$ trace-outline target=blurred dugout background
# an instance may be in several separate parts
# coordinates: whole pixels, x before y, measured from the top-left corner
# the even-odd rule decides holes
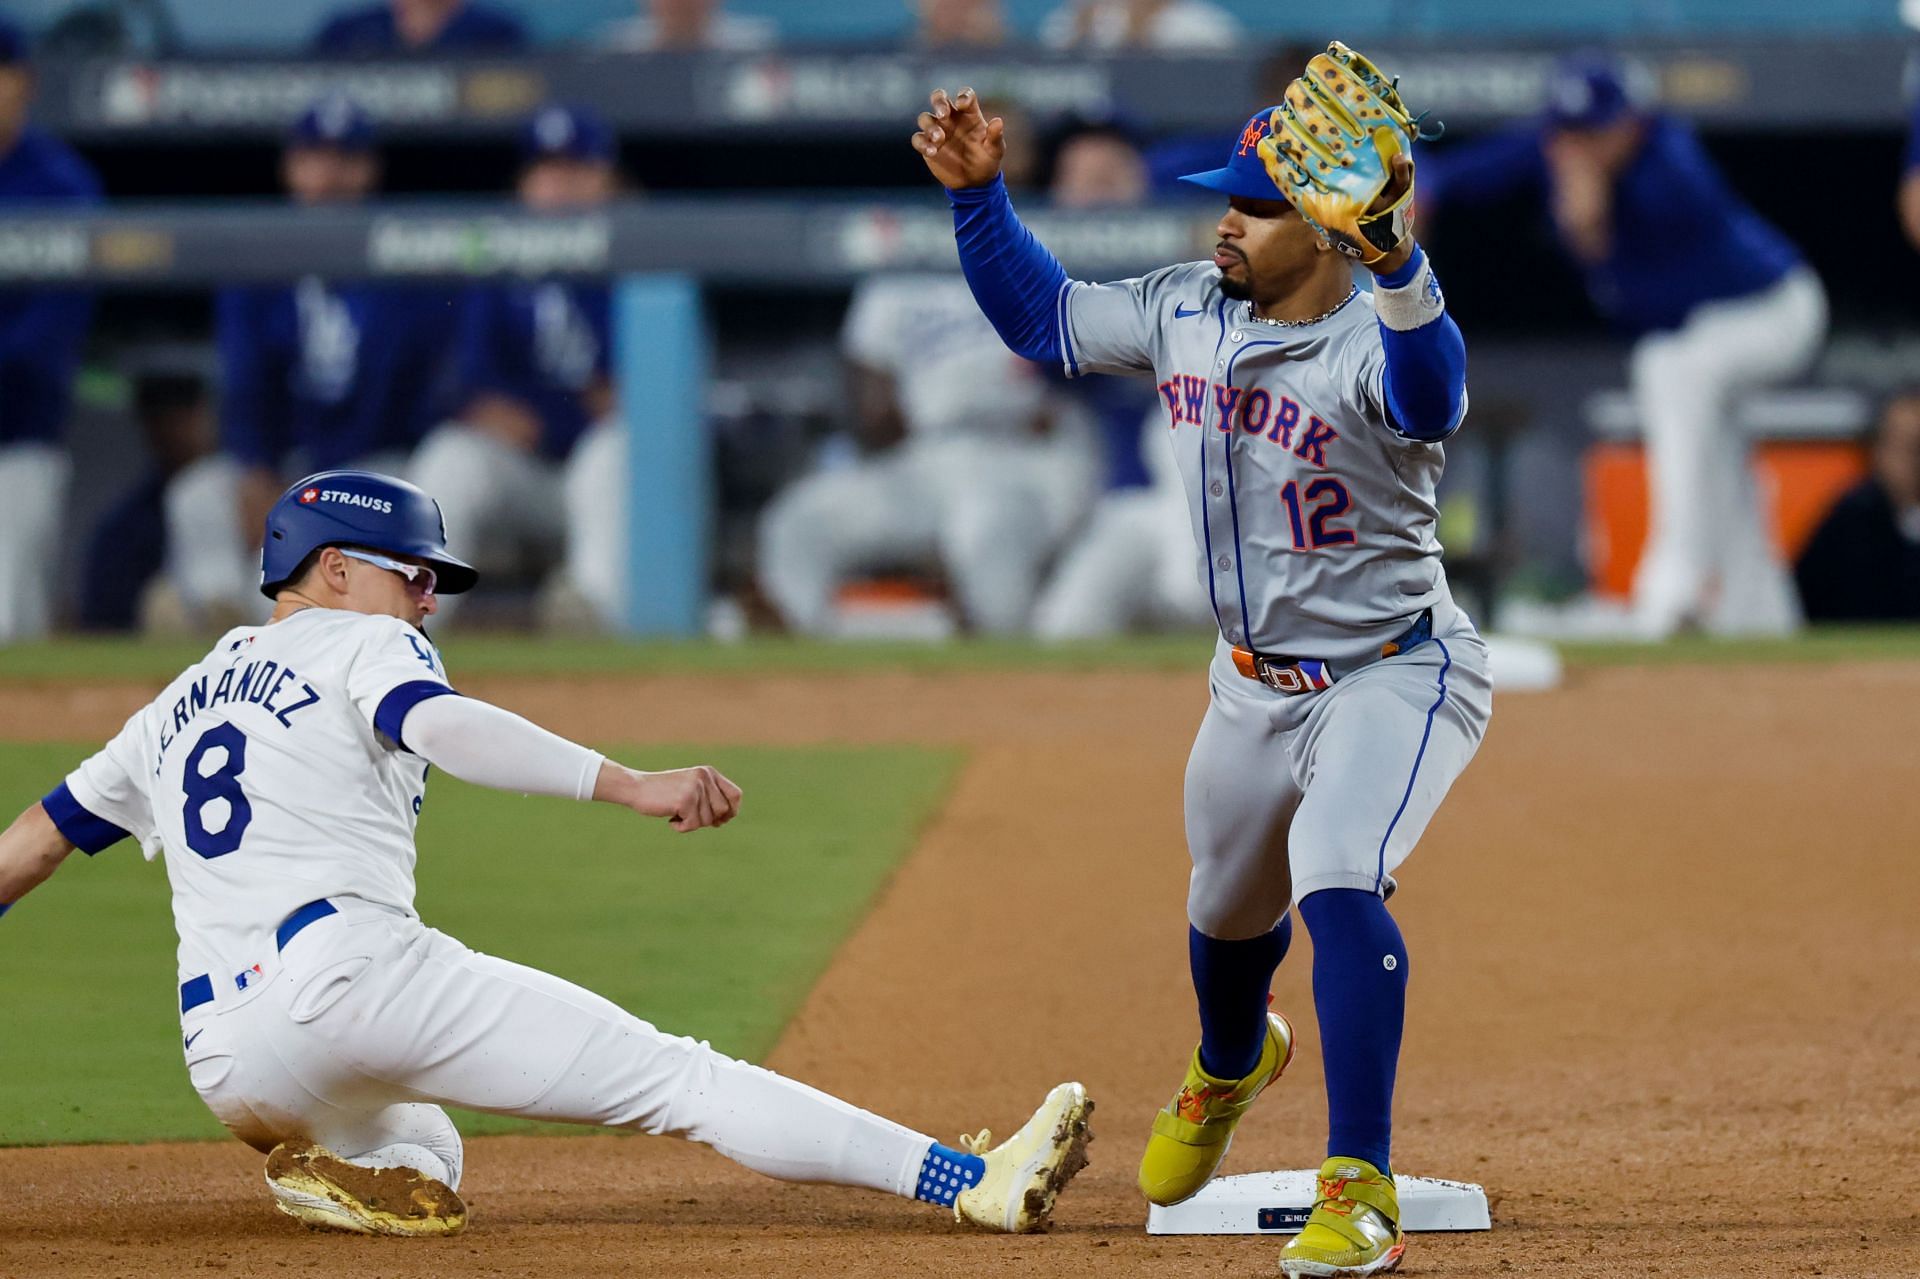
[[[1813,616],[1920,617],[1920,403],[1900,395],[1920,372],[1920,186],[1906,190],[1913,78],[1897,0],[1350,0],[1338,13],[1259,0],[536,0],[483,4],[444,0],[0,0],[0,642],[60,629],[209,628],[254,616],[252,530],[272,493],[311,467],[366,462],[411,474],[447,505],[452,538],[493,572],[454,624],[735,632],[748,625],[830,633],[1035,632],[1057,638],[1206,622],[1149,381],[1069,383],[1004,355],[955,280],[946,203],[905,141],[927,88],[973,84],[1011,124],[1016,202],[1076,277],[1113,278],[1208,253],[1213,215],[1172,179],[1219,163],[1241,122],[1332,36],[1373,56],[1450,129],[1421,155],[1422,227],[1470,345],[1472,412],[1450,451],[1442,531],[1458,593],[1521,629],[1771,632],[1796,624],[1721,560],[1753,443],[1755,500],[1778,558],[1815,557],[1800,583]],[[1701,490],[1703,593],[1625,612],[1648,523],[1646,420],[1660,406],[1719,442],[1669,472]],[[1803,349],[1746,368],[1739,311],[1802,272],[1824,289],[1825,317],[1802,307]],[[1569,175],[1584,163],[1612,183],[1614,223],[1588,244]],[[1650,245],[1729,241],[1742,250],[1689,285]],[[1617,156],[1567,160],[1553,138],[1626,138]]]

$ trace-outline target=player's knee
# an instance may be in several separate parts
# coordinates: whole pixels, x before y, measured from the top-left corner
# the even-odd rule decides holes
[[[1283,880],[1249,885],[1237,878],[1228,883],[1224,877],[1200,875],[1197,871],[1190,882],[1187,906],[1189,923],[1204,935],[1221,940],[1238,940],[1262,935],[1272,930],[1287,913],[1290,902],[1290,886]]]

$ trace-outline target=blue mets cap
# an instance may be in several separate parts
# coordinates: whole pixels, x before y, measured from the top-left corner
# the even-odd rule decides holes
[[[522,136],[522,158],[529,163],[544,159],[557,158],[610,163],[616,158],[617,146],[614,134],[603,119],[586,108],[565,104],[551,104],[540,109],[527,123]]]
[[[1640,110],[1642,96],[1630,72],[1618,60],[1602,52],[1582,51],[1562,56],[1549,74],[1545,88],[1547,120],[1555,128],[1588,129],[1604,127]]]
[[[344,93],[332,92],[319,97],[301,113],[289,130],[288,146],[330,148],[346,151],[366,151],[374,148],[375,132],[372,120],[355,101]]]
[[[1258,145],[1270,130],[1270,118],[1276,107],[1262,109],[1249,119],[1234,142],[1225,167],[1181,176],[1180,181],[1227,194],[1248,199],[1287,201],[1287,195],[1274,183],[1258,153]]]
[[[24,29],[12,20],[0,15],[0,65],[13,65],[27,62],[31,55],[31,45]]]

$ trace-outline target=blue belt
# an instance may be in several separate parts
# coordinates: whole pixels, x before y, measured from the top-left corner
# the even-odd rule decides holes
[[[1266,654],[1237,646],[1232,649],[1233,663],[1240,674],[1263,683],[1276,691],[1288,694],[1315,692],[1329,688],[1337,677],[1332,666],[1323,660]],[[1404,653],[1432,639],[1432,611],[1429,607],[1406,630],[1381,647],[1379,658],[1384,659]]]
[[[275,931],[276,950],[283,950],[292,939],[313,922],[337,913],[337,908],[324,898],[312,901],[296,909],[283,920]],[[182,983],[180,990],[181,1013],[186,1013],[213,1000],[215,995],[210,975],[204,974]],[[240,989],[245,989],[244,974],[235,980]]]

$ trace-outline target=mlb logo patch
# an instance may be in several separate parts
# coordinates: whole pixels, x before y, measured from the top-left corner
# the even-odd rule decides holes
[[[263,977],[263,970],[259,964],[255,964],[248,969],[236,974],[235,979],[236,989],[243,991]]]
[[[301,504],[311,504],[317,501],[320,495],[320,491],[316,488],[311,487],[302,491],[298,499]]]

